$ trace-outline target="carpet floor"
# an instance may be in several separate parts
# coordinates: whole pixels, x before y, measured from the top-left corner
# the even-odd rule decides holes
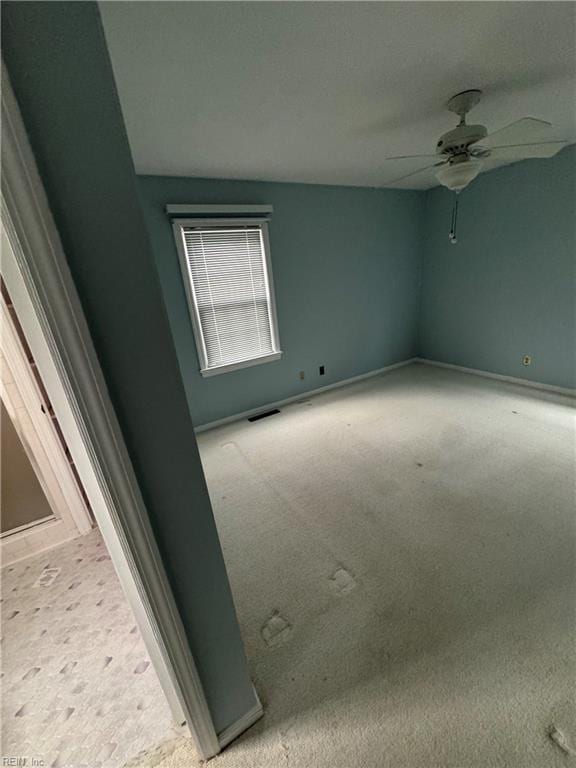
[[[555,768],[576,763],[576,621],[575,426],[573,404],[568,398],[448,370],[416,364],[287,406],[280,413],[256,423],[238,422],[200,435],[200,448],[254,682],[265,706],[265,717],[210,764],[217,768]],[[183,742],[156,764],[165,768],[180,768],[198,763],[190,746]]]

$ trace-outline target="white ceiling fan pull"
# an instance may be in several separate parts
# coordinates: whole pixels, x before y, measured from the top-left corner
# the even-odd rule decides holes
[[[458,193],[456,192],[454,196],[454,200],[451,218],[451,228],[449,234],[449,240],[452,245],[456,245],[458,243],[456,229],[457,225],[458,203]]]

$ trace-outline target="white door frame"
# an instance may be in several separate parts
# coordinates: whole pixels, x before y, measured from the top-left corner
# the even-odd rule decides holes
[[[92,531],[92,522],[85,503],[49,414],[41,408],[46,406],[5,303],[0,301],[1,334],[0,351],[2,362],[2,398],[22,440],[24,449],[30,448],[29,457],[51,508],[56,517],[67,519],[80,535]],[[33,434],[36,438],[35,445],[32,439]],[[21,417],[18,411],[24,411]]]
[[[208,759],[221,749],[197,669],[160,555],[136,478],[112,405],[37,168],[5,66],[2,61],[2,275],[54,409],[92,507],[94,515],[138,624],[152,662],[176,719],[188,725],[201,758]]]
[[[0,533],[0,554],[2,565],[6,565],[91,531],[93,525],[83,497],[63,447],[56,432],[42,393],[35,378],[9,311],[4,301],[0,300],[1,335],[0,354],[2,385],[1,398],[45,496],[52,514],[42,520],[36,520],[18,528]]]

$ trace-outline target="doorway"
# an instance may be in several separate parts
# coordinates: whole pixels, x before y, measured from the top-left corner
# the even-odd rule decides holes
[[[63,433],[5,284],[0,278],[0,315],[2,323],[0,350],[0,364],[2,373],[1,412],[2,438],[2,513],[0,523],[0,549],[3,566],[7,565],[91,531],[95,523],[90,504]]]
[[[72,558],[92,568],[110,566],[108,575],[87,574],[87,585],[104,586],[111,573],[118,583],[107,582],[112,596],[122,593],[132,636],[139,634],[146,653],[131,669],[128,657],[132,693],[149,669],[154,671],[172,723],[191,736],[200,757],[208,758],[221,749],[185,632],[119,425],[113,408],[48,203],[7,73],[2,65],[2,254],[1,275],[49,400],[46,416],[55,413],[98,530],[70,537],[61,550],[61,561],[68,563],[75,546],[86,551]],[[67,613],[80,610],[82,601],[72,596],[83,580],[72,569],[53,564],[55,549],[39,553],[37,562],[17,556],[5,573],[15,580],[20,573],[28,574],[19,585],[6,579],[14,597],[26,586],[35,591],[33,610],[42,615],[43,606],[38,590],[54,589],[54,596],[62,592]],[[27,664],[18,683],[39,686],[42,664]],[[65,735],[68,721],[73,719],[75,706],[66,704],[53,730]],[[121,750],[107,747],[96,761],[106,766],[120,759]],[[65,675],[81,669],[77,659],[68,659],[53,675]],[[16,722],[35,712],[25,701],[10,715]],[[102,621],[106,636],[126,627],[115,617],[112,623]],[[10,607],[3,626],[22,618],[19,607]],[[26,631],[14,645],[19,659],[25,655]],[[117,723],[126,717],[122,705],[114,714]],[[72,644],[71,634],[63,633],[62,646]],[[32,565],[41,569],[34,580],[30,571]],[[50,710],[63,703],[61,698],[48,704]],[[95,756],[92,747],[87,765],[94,765]],[[82,653],[89,656],[90,647],[82,643]],[[52,760],[55,766],[62,764],[59,754]],[[118,617],[124,608],[115,603]],[[72,690],[88,681],[79,680]],[[60,518],[52,507],[54,519]]]
[[[140,753],[164,745],[181,734],[180,712],[172,712],[96,521],[60,425],[7,290],[3,284],[1,357],[2,367],[1,414],[2,451],[1,582],[3,641],[3,754],[48,766],[97,765],[116,768]]]

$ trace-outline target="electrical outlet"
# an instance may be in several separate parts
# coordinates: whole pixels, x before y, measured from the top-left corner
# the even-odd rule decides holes
[[[319,366],[319,375],[323,376],[324,374],[325,376],[325,367],[326,366],[323,365]]]
[[[532,357],[529,355],[524,355],[522,359],[522,364],[525,366],[530,366],[532,363]]]
[[[299,371],[299,378],[300,380],[304,380],[305,376],[305,372],[303,371]]]

